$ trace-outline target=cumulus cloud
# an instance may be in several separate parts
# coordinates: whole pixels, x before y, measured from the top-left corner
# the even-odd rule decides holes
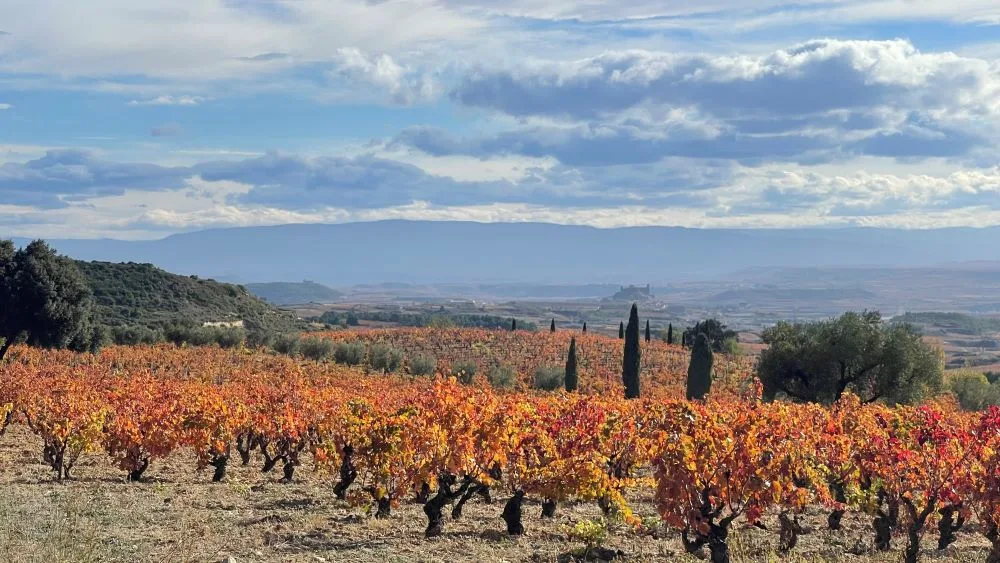
[[[799,214],[828,218],[889,216],[895,213],[939,213],[967,208],[1000,209],[1000,168],[967,169],[953,168],[930,173],[918,172],[919,166],[901,167],[896,171],[838,173],[812,166],[740,166],[726,160],[671,158],[652,164],[579,167],[561,165],[530,170],[517,179],[485,180],[462,180],[431,173],[411,164],[370,154],[353,157],[306,157],[274,153],[252,158],[204,162],[187,167],[162,167],[151,164],[105,161],[88,152],[62,150],[22,163],[6,163],[0,166],[0,199],[9,204],[45,209],[74,206],[125,193],[163,193],[192,188],[197,182],[240,187],[231,189],[216,204],[238,209],[268,209],[302,213],[333,209],[375,212],[380,209],[419,204],[448,207],[523,205],[594,211],[624,207],[678,208],[732,216]]]
[[[588,157],[596,164],[652,161],[661,156],[678,156],[730,158],[746,162],[775,160],[814,161],[863,154],[900,157],[973,156],[1000,137],[1000,65],[985,60],[946,53],[923,53],[905,40],[875,41],[842,41],[823,38],[758,56],[743,55],[681,54],[641,51],[611,52],[574,62],[543,62],[508,70],[480,69],[468,73],[452,91],[452,98],[463,105],[487,109],[517,118],[528,125],[480,139],[448,140],[433,132],[405,132],[396,139],[432,153],[550,155],[567,164],[583,164]],[[686,119],[672,120],[661,117],[679,113]]]
[[[479,202],[492,196],[501,196],[494,190],[491,194],[485,191],[491,187],[504,186],[503,182],[482,183],[457,181],[447,177],[430,175],[413,165],[368,155],[356,157],[327,157],[309,158],[277,153],[270,153],[261,157],[236,161],[212,162],[195,166],[194,170],[204,179],[210,181],[224,180],[237,182],[251,186],[249,192],[240,198],[243,203],[297,209],[325,207],[371,208],[405,204],[420,200],[448,202]]]
[[[396,104],[409,104],[419,101],[432,99],[436,92],[436,85],[430,76],[415,72],[399,64],[389,54],[370,55],[356,48],[340,48],[334,56],[335,68],[331,75],[346,80],[353,85],[372,87],[384,94]]]
[[[454,178],[372,153],[351,157],[307,157],[273,152],[262,156],[173,167],[104,160],[86,151],[58,150],[34,159],[0,166],[0,220],[10,231],[34,235],[145,236],[189,228],[401,218],[499,221],[528,220],[599,226],[678,225],[693,227],[775,227],[837,225],[893,226],[914,228],[1000,224],[1000,167],[965,169],[941,161],[925,164],[902,164],[874,157],[845,166],[769,165],[746,167],[729,161],[670,157],[654,163],[581,167],[561,165],[529,169],[516,178],[482,180]]]
[[[784,116],[878,107],[889,104],[957,115],[996,111],[1000,71],[985,60],[959,57],[949,53],[922,53],[906,40],[876,41],[846,41],[825,39],[813,41],[762,56],[681,55],[640,51],[614,52],[571,63],[553,63],[512,71],[482,70],[467,77],[454,91],[454,98],[467,105],[490,108],[516,116],[547,115],[587,118],[614,113],[645,104],[698,107],[711,114],[725,116]]]
[[[131,106],[195,106],[207,101],[207,98],[187,95],[177,96],[165,95],[143,100],[132,100],[127,104]]]
[[[90,152],[77,150],[49,150],[44,156],[21,163],[7,162],[0,166],[0,200],[6,203],[46,208],[67,206],[69,201],[79,201],[84,198],[112,194],[119,194],[131,188],[147,191],[163,190],[175,187],[188,173],[183,169],[163,167],[154,164],[114,162],[100,159]]]
[[[12,109],[14,106],[8,103],[0,103],[0,111]]]
[[[831,217],[890,216],[896,213],[935,213],[971,207],[1000,210],[1000,167],[978,170],[959,170],[948,174],[934,175],[917,173],[901,174],[875,173],[862,171],[832,175],[822,174],[805,168],[786,170],[774,168],[750,172],[741,178],[741,189],[719,186],[705,192],[704,196],[730,213],[739,215],[751,212],[786,213],[795,208],[802,208]]]

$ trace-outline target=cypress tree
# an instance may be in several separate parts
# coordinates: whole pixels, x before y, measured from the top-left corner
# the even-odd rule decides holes
[[[668,323],[667,339],[667,343],[669,344],[673,344],[673,336],[672,323],[670,323],[669,325]]]
[[[710,390],[712,381],[713,353],[708,338],[705,334],[698,334],[692,348],[687,381],[687,396],[688,400],[696,399],[701,400],[707,396]]]
[[[587,324],[585,321],[583,324],[582,332],[585,333],[587,332]]]
[[[680,343],[682,348],[686,348],[687,340],[687,331],[683,331],[682,334]]]
[[[512,318],[511,329],[511,331],[516,331],[517,329],[517,327],[516,318]]]
[[[619,339],[624,339],[625,337],[625,327],[624,322],[620,322],[619,333]]]
[[[556,330],[554,319],[555,318],[553,318],[550,325],[550,332],[554,333]]]
[[[633,303],[630,313],[628,326],[624,334],[625,340],[623,362],[623,381],[625,389],[625,395],[626,399],[638,398],[640,394],[639,372],[640,368],[640,334],[637,305]]]
[[[651,341],[650,323],[648,319],[647,320],[645,328],[645,340],[647,343]]]
[[[575,337],[571,337],[571,340],[568,353],[565,370],[565,389],[569,392],[573,392],[577,390],[578,384],[577,363]]]

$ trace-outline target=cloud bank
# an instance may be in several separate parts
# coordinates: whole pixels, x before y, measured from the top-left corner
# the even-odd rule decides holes
[[[699,227],[739,226],[872,225],[907,227],[1000,224],[1000,156],[1000,4],[983,0],[805,0],[577,2],[558,0],[304,0],[94,1],[85,6],[51,0],[13,0],[0,42],[0,218],[3,228],[32,236],[75,232],[97,236],[147,236],[209,226],[407,218],[546,221],[607,226],[657,224]]]

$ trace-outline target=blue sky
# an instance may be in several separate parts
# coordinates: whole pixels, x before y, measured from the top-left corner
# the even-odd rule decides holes
[[[108,0],[72,4],[53,0],[7,0],[0,16],[0,224],[3,236],[155,238],[176,232],[219,227],[396,218],[495,221],[541,221],[599,226],[658,225],[767,228],[866,225],[905,228],[1000,225],[1000,5],[992,0],[706,0],[566,1],[550,0]]]

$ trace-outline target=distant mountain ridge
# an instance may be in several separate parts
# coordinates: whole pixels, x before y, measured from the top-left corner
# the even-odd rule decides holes
[[[335,287],[386,282],[425,283],[475,283],[616,284],[636,277],[657,284],[714,277],[750,268],[870,266],[924,266],[953,262],[1000,260],[1000,228],[917,230],[857,228],[827,229],[695,229],[668,227],[638,227],[610,229],[537,223],[484,223],[441,221],[383,221],[326,225],[315,224],[217,229],[179,234],[153,241],[50,240],[60,252],[84,260],[151,262],[166,270],[243,283],[265,280],[309,280]]]

